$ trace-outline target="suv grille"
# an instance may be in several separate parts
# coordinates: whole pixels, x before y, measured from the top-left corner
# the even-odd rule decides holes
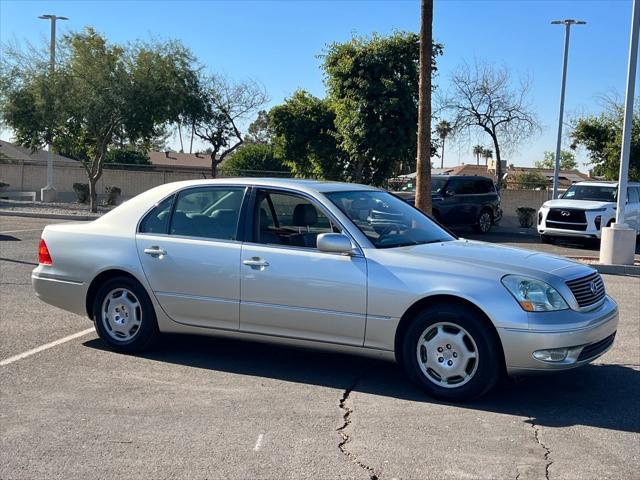
[[[571,230],[583,231],[587,229],[587,223],[585,213],[583,210],[567,208],[551,208],[547,216],[547,226],[551,228],[555,228]]]
[[[595,304],[604,298],[605,294],[605,286],[598,272],[594,272],[588,276],[565,282],[572,292],[577,302],[580,307],[586,307]]]

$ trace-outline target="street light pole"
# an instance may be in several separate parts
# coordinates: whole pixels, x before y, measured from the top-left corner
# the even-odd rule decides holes
[[[560,106],[558,130],[556,151],[554,171],[553,190],[553,199],[556,199],[558,195],[558,180],[560,167],[561,145],[563,121],[564,106],[566,82],[569,46],[570,34],[570,29],[572,25],[583,25],[587,22],[571,19],[567,19],[561,20],[552,21],[551,24],[565,24],[565,32],[564,49],[562,78],[560,102]]]
[[[68,20],[68,17],[47,14],[37,17],[40,19],[49,20],[51,28],[50,41],[50,53],[49,76],[49,81],[54,82],[55,64],[56,30],[56,20]],[[51,138],[49,138],[47,160],[47,184],[45,188],[41,189],[41,201],[46,202],[51,202],[56,200],[56,192],[53,183],[53,169],[52,146]],[[49,95],[49,108],[54,109],[54,103]]]
[[[612,226],[603,228],[600,255],[600,263],[613,264],[634,265],[636,230],[625,223],[625,212],[627,200],[627,187],[629,171],[631,132],[632,128],[634,95],[638,56],[638,46],[640,30],[640,0],[634,0],[633,5],[626,91],[619,175],[616,214],[616,219]]]

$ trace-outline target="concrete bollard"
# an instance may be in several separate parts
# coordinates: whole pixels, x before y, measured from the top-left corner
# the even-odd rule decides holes
[[[628,228],[627,224],[619,224],[615,223],[610,227],[602,228],[600,252],[600,263],[612,265],[634,265],[634,261],[636,237],[636,233],[635,229]]]

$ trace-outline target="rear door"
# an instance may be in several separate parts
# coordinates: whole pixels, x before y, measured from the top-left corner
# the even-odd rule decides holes
[[[136,239],[139,256],[147,279],[156,298],[167,315],[177,322],[196,326],[237,330],[239,325],[240,280],[239,276],[241,243],[238,239],[239,218],[246,188],[241,186],[205,186],[182,190],[150,211],[140,224]]]

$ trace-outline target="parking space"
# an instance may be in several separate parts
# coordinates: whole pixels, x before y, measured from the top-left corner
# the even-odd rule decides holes
[[[562,374],[506,381],[487,397],[469,404],[451,405],[433,401],[409,384],[399,368],[392,363],[349,356],[211,338],[166,336],[155,350],[136,357],[106,351],[94,333],[83,335],[0,367],[0,479],[69,478],[424,478],[636,478],[640,454],[640,342],[640,277],[604,276],[608,291],[620,305],[621,321],[614,348],[592,365]],[[92,325],[87,319],[45,305],[34,296],[30,281],[39,235],[47,220],[0,216],[0,361],[85,330]],[[505,240],[496,233],[483,239],[567,254],[553,246]]]

